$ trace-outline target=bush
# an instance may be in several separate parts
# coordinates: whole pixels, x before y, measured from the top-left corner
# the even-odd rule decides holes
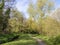
[[[58,37],[57,35],[54,39],[54,40],[53,44],[56,45],[60,44],[60,34]]]
[[[46,42],[50,45],[60,45],[60,34],[59,36],[53,37],[52,37]]]
[[[18,39],[19,36],[15,34],[0,34],[0,44],[8,42],[13,41],[17,39]]]

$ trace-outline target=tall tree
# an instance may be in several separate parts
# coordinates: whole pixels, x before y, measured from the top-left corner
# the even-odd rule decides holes
[[[0,31],[2,31],[3,25],[3,17],[4,19],[3,12],[4,4],[4,0],[1,0],[0,7]]]
[[[41,30],[41,34],[42,32],[43,28],[42,21],[43,17],[44,19],[44,15],[45,17],[47,13],[48,15],[53,8],[53,1],[51,0],[37,0],[37,12],[39,16],[40,14],[39,19],[38,23],[39,22],[40,22]]]
[[[9,18],[9,28],[8,26],[9,30],[9,31],[14,32],[21,32],[19,31],[23,30],[23,22],[24,18],[22,13],[17,10],[12,10],[12,15],[10,20]]]
[[[51,17],[55,19],[60,22],[60,8],[56,9],[51,15]]]
[[[9,18],[11,10],[11,8],[14,6],[12,6],[14,3],[13,3],[15,0],[14,1],[10,0],[1,0],[0,7],[0,18],[1,16],[0,23],[1,29],[2,31],[6,29],[8,25],[8,20],[10,17]],[[11,2],[12,4],[11,6]]]
[[[28,9],[29,15],[31,16],[30,18],[34,20],[35,19],[35,22],[37,20],[38,24],[40,28],[39,30],[41,30],[40,33],[42,32],[43,29],[43,27],[42,27],[42,21],[44,17],[46,16],[46,14],[49,14],[51,10],[52,10],[54,5],[53,5],[53,1],[52,0],[37,0],[36,4],[34,5],[31,2]],[[31,17],[33,17],[33,18],[31,18]],[[32,15],[32,16],[31,15]]]

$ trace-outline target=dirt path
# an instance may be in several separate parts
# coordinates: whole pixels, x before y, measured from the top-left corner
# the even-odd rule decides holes
[[[47,45],[44,43],[45,42],[35,37],[31,37],[37,41],[38,45]]]

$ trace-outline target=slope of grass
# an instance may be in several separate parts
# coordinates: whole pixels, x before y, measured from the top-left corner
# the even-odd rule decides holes
[[[0,45],[37,45],[36,41],[30,37],[30,34],[19,34],[18,33],[19,37],[17,40],[9,42],[2,44]]]
[[[32,39],[32,37],[37,37],[35,38],[43,40],[46,44],[47,45],[60,45],[60,36],[53,37],[43,36],[45,35],[32,34],[23,34],[19,33],[21,34],[6,34],[2,35],[1,33],[0,37],[0,41],[4,42],[5,43],[1,44],[0,45],[37,45],[37,44],[36,40]],[[18,38],[11,41],[12,38],[18,35],[19,37]]]
[[[50,36],[52,37],[41,35],[36,35],[33,37],[35,37],[42,40],[47,44],[45,45],[60,45],[60,35],[56,36]]]
[[[16,36],[15,34],[0,34],[0,44],[5,43],[11,41],[12,38]]]
[[[33,40],[16,40],[18,41],[14,41],[3,44],[1,45],[37,45],[37,43]]]

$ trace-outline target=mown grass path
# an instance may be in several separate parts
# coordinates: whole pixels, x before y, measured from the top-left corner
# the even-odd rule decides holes
[[[46,45],[44,41],[38,38],[34,37],[30,35],[29,36],[35,40],[36,40],[36,41],[38,45]]]
[[[44,41],[35,37],[31,37],[34,39],[35,39],[38,44],[39,45],[46,45]]]

